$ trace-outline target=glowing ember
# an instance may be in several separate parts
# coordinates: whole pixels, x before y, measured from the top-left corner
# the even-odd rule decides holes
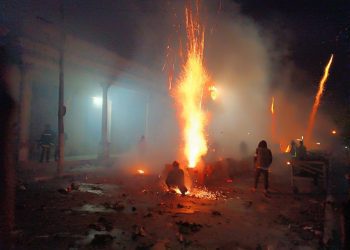
[[[215,191],[210,191],[206,188],[205,187],[201,188],[192,188],[192,190],[191,191],[187,191],[186,194],[187,195],[191,197],[200,198],[198,199],[216,200],[221,198],[223,199],[227,198],[221,192]],[[176,192],[176,193],[181,195],[181,191],[177,188],[173,190]]]
[[[199,15],[197,12],[194,17],[190,8],[186,8],[186,24],[187,42],[186,61],[182,68],[181,73],[177,81],[177,85],[175,91],[175,97],[177,106],[180,112],[181,124],[184,140],[184,154],[188,162],[188,167],[193,168],[197,165],[201,157],[207,153],[207,144],[205,136],[206,116],[201,107],[202,103],[203,90],[209,78],[203,64],[204,36],[204,30],[199,21]],[[198,5],[196,9],[198,11]]]
[[[320,82],[318,91],[316,95],[312,110],[311,114],[310,115],[309,122],[308,126],[306,139],[307,139],[309,143],[312,139],[312,134],[314,126],[316,114],[317,114],[318,109],[322,95],[324,91],[326,81],[329,75],[329,71],[331,64],[333,60],[333,54],[332,54],[330,59],[327,64],[324,71],[324,74]]]
[[[291,152],[290,151],[290,145],[288,145],[285,150],[284,152],[287,153]]]
[[[136,171],[138,172],[138,173],[142,175],[145,174],[145,171],[141,169],[140,169]]]
[[[271,108],[270,107],[271,113],[272,114],[274,114],[274,97],[272,97]]]
[[[214,86],[209,86],[208,91],[209,89],[210,95],[212,100],[215,101],[217,99],[218,95],[218,91],[216,87]]]
[[[332,130],[331,132],[333,135],[337,134],[337,131],[336,130]]]
[[[289,161],[286,162],[287,165],[291,165],[291,162]]]

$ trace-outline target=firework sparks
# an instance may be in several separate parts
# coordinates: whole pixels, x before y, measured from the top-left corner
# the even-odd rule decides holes
[[[325,84],[327,79],[329,75],[329,70],[333,60],[333,54],[332,54],[325,68],[324,73],[319,85],[318,91],[316,95],[312,110],[312,111],[310,115],[309,122],[308,126],[306,140],[307,138],[308,142],[311,142],[312,138],[312,134],[314,126],[315,120],[319,105],[320,105],[320,101],[325,88]]]
[[[270,110],[271,112],[271,132],[272,140],[275,141],[276,139],[276,125],[275,108],[275,100],[273,96],[272,98]]]
[[[204,39],[204,28],[199,22],[198,5],[194,16],[190,7],[186,8],[186,24],[187,42],[186,59],[179,77],[177,81],[177,85],[175,91],[175,100],[180,112],[181,124],[183,133],[184,147],[184,154],[187,160],[188,167],[193,168],[199,163],[201,156],[205,155],[208,149],[207,146],[207,142],[205,137],[206,115],[201,109],[203,92],[205,85],[208,81],[209,78],[205,69],[203,61]]]

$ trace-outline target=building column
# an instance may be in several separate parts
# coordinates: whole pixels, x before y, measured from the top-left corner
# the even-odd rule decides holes
[[[109,126],[108,115],[108,91],[111,85],[112,84],[105,83],[101,84],[102,90],[103,88],[102,107],[102,116],[101,137],[101,149],[98,158],[103,161],[107,161],[109,158],[109,150],[110,144],[108,136],[108,124]]]
[[[19,147],[18,158],[19,162],[27,162],[29,159],[29,145],[30,147],[29,138],[30,121],[31,115],[31,109],[32,89],[32,85],[28,76],[28,68],[25,64],[20,67],[21,82],[20,85],[20,108],[19,113],[20,111],[19,118]]]

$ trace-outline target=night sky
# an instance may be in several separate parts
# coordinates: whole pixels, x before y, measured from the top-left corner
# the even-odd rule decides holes
[[[293,60],[297,66],[309,73],[315,81],[308,86],[299,86],[302,91],[315,90],[319,80],[323,73],[323,69],[329,58],[331,53],[335,53],[335,58],[327,85],[327,89],[324,96],[323,103],[329,103],[336,108],[350,104],[350,77],[348,73],[350,69],[350,1],[277,1],[267,0],[263,1],[255,0],[239,0],[243,13],[253,18],[258,23],[264,26],[272,27],[274,24],[286,31],[289,37],[284,37],[288,44],[291,60]]]

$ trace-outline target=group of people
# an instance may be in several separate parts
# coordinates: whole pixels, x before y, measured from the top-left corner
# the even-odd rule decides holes
[[[292,159],[305,160],[307,159],[307,150],[304,144],[303,140],[300,140],[299,142],[299,146],[297,146],[294,140],[292,140],[290,145],[291,147],[290,152]]]
[[[264,188],[266,195],[269,191],[269,168],[272,163],[273,157],[270,149],[269,149],[265,140],[259,141],[259,143],[255,153],[254,160],[255,172],[254,185],[251,191],[256,191],[258,184],[260,176],[263,175],[264,177]],[[187,191],[185,184],[184,175],[184,171],[180,167],[179,163],[175,160],[172,165],[172,168],[169,172],[165,181],[166,184],[170,191],[171,189],[177,188],[181,191],[182,195],[185,195]]]

